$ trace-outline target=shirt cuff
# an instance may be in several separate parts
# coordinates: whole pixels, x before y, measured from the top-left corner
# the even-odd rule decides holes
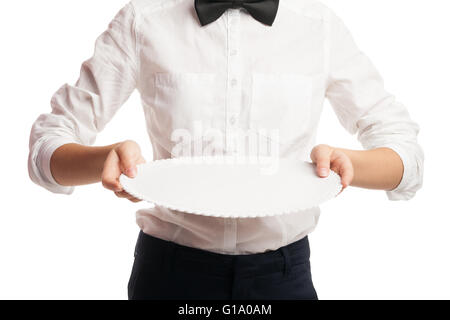
[[[395,201],[402,200],[409,200],[413,198],[418,188],[414,188],[411,186],[416,184],[415,182],[418,178],[416,174],[417,170],[415,162],[404,148],[398,145],[392,144],[387,145],[379,146],[380,147],[390,148],[399,155],[403,163],[403,174],[400,182],[398,186],[392,190],[386,191],[386,194],[389,200]]]
[[[58,137],[54,137],[45,141],[41,146],[37,159],[37,166],[42,176],[46,181],[47,183],[45,187],[52,192],[56,193],[67,194],[72,194],[74,190],[74,186],[64,186],[59,184],[54,178],[51,172],[50,163],[51,158],[55,150],[61,146],[68,143],[74,143],[74,141],[66,138]]]

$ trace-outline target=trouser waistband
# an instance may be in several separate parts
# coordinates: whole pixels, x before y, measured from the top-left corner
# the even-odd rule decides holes
[[[217,275],[228,275],[237,271],[242,274],[251,274],[256,275],[260,272],[266,274],[272,272],[282,271],[288,274],[293,265],[309,262],[310,252],[308,236],[278,249],[261,253],[232,255],[216,253],[196,248],[189,247],[154,237],[145,233],[141,229],[135,249],[135,257],[146,260],[158,260],[162,259],[165,266],[168,271],[177,266],[177,260],[182,262],[183,268],[191,268],[201,272]]]

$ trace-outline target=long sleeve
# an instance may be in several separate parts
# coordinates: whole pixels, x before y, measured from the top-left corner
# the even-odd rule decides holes
[[[32,181],[54,193],[70,194],[74,191],[74,187],[62,186],[55,181],[50,170],[50,159],[54,151],[63,144],[72,143],[91,145],[95,142],[96,136],[107,124],[136,88],[138,79],[137,36],[135,30],[136,19],[133,4],[130,2],[121,9],[110,23],[107,29],[96,39],[94,55],[82,64],[79,78],[75,85],[65,84],[56,91],[51,99],[51,113],[41,114],[34,123],[31,130],[29,145],[28,170]]]
[[[389,200],[410,200],[423,183],[424,153],[417,141],[417,136],[420,129],[417,123],[411,119],[407,109],[391,94],[385,91],[382,78],[367,56],[358,49],[353,38],[341,20],[334,15],[330,15],[329,24],[329,81],[326,94],[340,122],[346,130],[352,134],[356,134],[364,149],[370,149],[382,147],[389,147],[398,154],[403,162],[404,168],[402,179],[400,183],[394,190],[385,191]]]

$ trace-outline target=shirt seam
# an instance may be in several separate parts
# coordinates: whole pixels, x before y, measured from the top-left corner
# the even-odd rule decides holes
[[[135,40],[135,48],[136,76],[136,86],[140,92],[141,67],[141,63],[140,54],[141,46],[140,42],[141,38],[140,37],[139,20],[140,16],[136,9],[135,5],[131,1],[130,3],[133,13],[134,18],[133,25],[133,29]]]

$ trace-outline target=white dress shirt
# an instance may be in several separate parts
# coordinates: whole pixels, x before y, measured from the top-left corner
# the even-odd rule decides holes
[[[229,9],[214,23],[201,27],[194,8],[194,0],[132,0],[124,6],[97,40],[93,56],[82,64],[80,76],[75,85],[63,84],[51,99],[52,112],[40,115],[33,126],[30,138],[29,172],[33,181],[55,193],[72,194],[74,187],[61,186],[53,178],[50,169],[50,157],[55,149],[66,143],[93,145],[97,136],[136,88],[140,93],[148,134],[153,147],[155,160],[169,158],[175,142],[171,140],[172,131],[182,128],[190,131],[200,123],[204,129],[215,128],[225,133],[259,127],[279,130],[279,156],[308,161],[313,146],[325,96],[329,99],[340,122],[350,134],[356,134],[364,149],[388,147],[398,153],[405,165],[401,182],[395,190],[386,191],[389,200],[411,199],[422,184],[424,154],[417,142],[418,125],[410,119],[407,109],[384,89],[382,79],[368,58],[358,49],[343,22],[323,4],[312,0],[281,0],[273,27],[254,20],[244,9]],[[184,245],[226,254],[246,254],[274,250],[302,238],[315,228],[320,214],[320,207],[276,217],[230,219],[191,215],[157,206],[137,211],[137,223],[145,233]],[[227,146],[223,153],[237,153]]]

